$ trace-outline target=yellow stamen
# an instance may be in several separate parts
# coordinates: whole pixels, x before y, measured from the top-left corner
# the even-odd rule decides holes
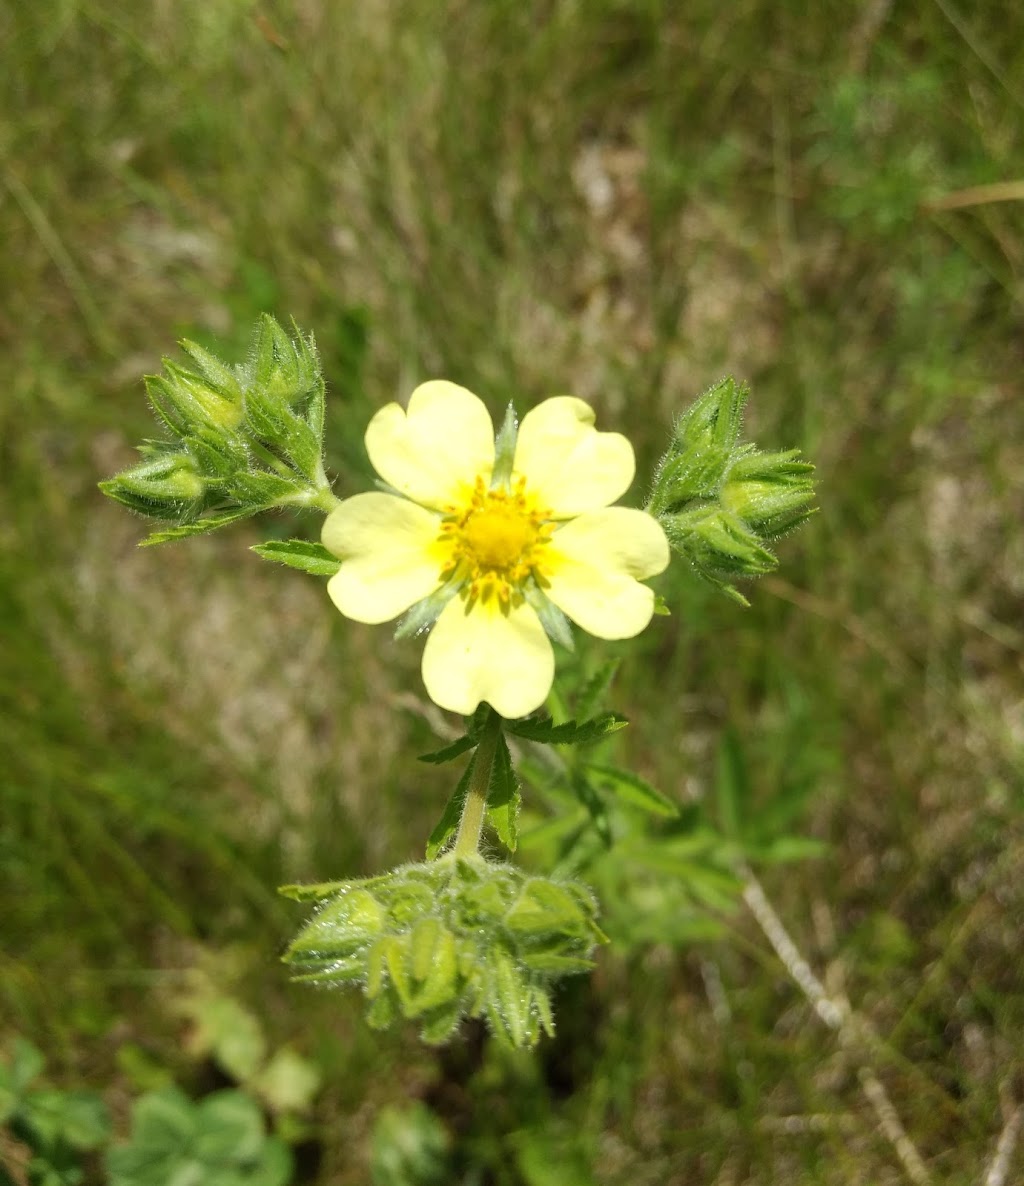
[[[495,598],[503,610],[521,601],[520,587],[531,574],[541,581],[545,547],[555,526],[550,521],[550,512],[538,506],[526,490],[525,478],[520,478],[512,490],[487,488],[482,478],[478,478],[467,504],[461,507],[449,507],[442,524],[439,541],[448,553],[441,579],[447,579],[461,571],[467,581],[466,594],[471,603]]]

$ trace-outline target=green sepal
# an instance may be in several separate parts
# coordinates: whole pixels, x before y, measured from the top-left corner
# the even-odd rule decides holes
[[[526,718],[505,722],[505,729],[516,736],[538,743],[557,745],[591,745],[628,725],[628,719],[612,711],[581,722],[572,720],[556,726],[551,718]]]
[[[741,605],[750,604],[731,582],[735,577],[756,577],[775,570],[779,562],[765,544],[803,524],[813,513],[813,467],[799,459],[799,449],[761,454],[752,443],[739,443],[743,409],[749,393],[745,385],[726,377],[700,396],[676,424],[670,446],[656,468],[652,490],[646,509],[658,519],[673,549],[690,562],[697,574]]]
[[[570,653],[575,653],[575,644],[568,617],[531,581],[523,589],[525,599],[537,615],[545,632],[549,638]]]
[[[514,406],[510,401],[507,407],[503,421],[496,435],[495,446],[495,457],[491,479],[492,486],[508,486],[511,480],[518,434],[518,419]]]
[[[293,539],[284,541],[269,541],[262,544],[252,545],[250,549],[265,559],[317,576],[332,576],[339,570],[341,563],[332,553],[321,544],[311,541],[299,539]]]
[[[742,415],[749,393],[747,386],[726,377],[702,394],[676,422],[670,447],[656,468],[648,510],[657,517],[680,508],[692,500],[715,498],[733,458],[742,424]]]
[[[144,380],[151,405],[175,435],[180,437],[205,427],[232,431],[242,418],[237,386],[232,393],[211,385],[203,376],[195,374],[172,360],[163,358],[164,375],[148,376]]]
[[[293,478],[270,472],[259,470],[237,472],[223,482],[223,489],[233,501],[244,506],[263,509],[302,500],[309,487]]]
[[[272,506],[323,506],[330,489],[322,466],[322,446],[324,386],[313,342],[297,332],[293,341],[273,319],[264,315],[258,323],[249,360],[241,366],[229,367],[195,342],[185,341],[181,346],[195,370],[165,358],[162,374],[144,379],[152,408],[175,440],[143,444],[143,463],[100,485],[103,492],[148,517],[175,522],[176,527],[150,538],[152,544],[206,532]]]
[[[527,1047],[553,1028],[548,986],[563,975],[587,971],[594,946],[606,940],[596,924],[596,903],[588,888],[574,882],[558,882],[474,856],[401,867],[384,876],[345,883],[324,883],[329,891],[282,958],[295,969],[296,979],[313,983],[360,985],[367,1000],[367,1023],[381,1029],[402,1017],[419,1022],[424,1040],[440,1043],[452,1035],[464,1015],[486,1018],[502,1042]]]
[[[206,495],[207,483],[198,471],[194,459],[184,452],[164,451],[98,485],[102,492],[132,510],[149,517],[179,521],[201,511]]]
[[[668,817],[678,816],[680,808],[677,804],[637,774],[614,767],[598,764],[588,763],[586,768],[589,776],[597,785],[605,787],[613,792],[619,799],[652,814]]]
[[[188,339],[182,339],[178,344],[197,366],[200,374],[214,391],[227,400],[241,403],[242,391],[237,375],[231,367],[223,363],[210,352],[197,343]]]
[[[434,592],[417,603],[402,616],[393,634],[396,640],[417,636],[433,626],[443,609],[458,591],[460,582],[457,578],[447,582]]]
[[[505,737],[499,734],[487,797],[486,816],[508,851],[515,852],[518,841],[517,819],[521,804],[521,796]]]
[[[814,466],[799,460],[800,451],[795,449],[772,454],[755,454],[741,458],[731,468],[719,496],[722,507],[735,515],[765,539],[774,539],[798,527],[816,512],[812,505],[815,489],[813,478]]]
[[[308,478],[315,481],[320,475],[322,464],[322,441],[305,420],[291,411],[278,394],[256,386],[246,393],[244,404],[247,427],[256,439]]]

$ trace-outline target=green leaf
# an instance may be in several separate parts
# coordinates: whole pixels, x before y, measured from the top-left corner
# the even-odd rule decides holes
[[[580,722],[572,720],[556,726],[551,718],[527,718],[506,722],[505,729],[510,733],[534,742],[557,745],[586,745],[591,744],[625,727],[628,723],[626,718],[616,713],[605,713],[597,717]]]
[[[180,525],[170,529],[152,533],[139,543],[139,547],[147,547],[208,533],[253,515],[258,508],[245,508],[210,516],[193,523]]]
[[[291,884],[278,887],[277,892],[282,896],[295,901],[315,901],[329,897],[349,887],[350,882],[344,881],[334,881],[321,883],[303,884]]]
[[[304,1112],[310,1107],[321,1085],[322,1076],[317,1064],[286,1045],[278,1049],[252,1082],[251,1088],[257,1091],[274,1113]]]
[[[517,818],[521,803],[521,796],[507,744],[503,736],[499,735],[487,798],[487,817],[505,847],[514,853],[518,841]]]
[[[771,841],[750,854],[757,860],[772,864],[779,864],[823,857],[830,851],[830,845],[813,837],[799,836],[782,836]]]
[[[612,659],[604,662],[584,684],[577,695],[575,703],[576,712],[584,719],[591,717],[601,705],[617,673],[621,660]]]
[[[266,1054],[267,1044],[260,1022],[253,1013],[231,996],[202,996],[188,1000],[186,1008],[196,1025],[195,1045],[198,1050],[209,1053],[222,1070],[236,1082],[244,1082],[254,1075],[263,1062]]]
[[[61,1142],[79,1150],[93,1150],[109,1138],[110,1118],[104,1101],[96,1094],[87,1090],[69,1091],[48,1089],[32,1093],[29,1098],[31,1127],[51,1146]]]
[[[0,1066],[0,1081],[14,1093],[20,1095],[43,1071],[45,1064],[44,1056],[31,1042],[19,1036],[14,1039],[12,1053],[8,1067]]]
[[[419,756],[418,760],[425,763],[440,765],[453,760],[474,747],[478,744],[478,738],[467,734],[439,750]]]
[[[732,727],[727,727],[723,734],[718,749],[716,766],[715,793],[721,827],[726,836],[735,839],[742,835],[750,796],[750,787],[746,760],[738,734]]]
[[[640,776],[616,767],[588,763],[587,770],[597,784],[608,788],[622,800],[655,815],[668,816],[677,816],[679,812],[678,804],[658,790]]]
[[[474,753],[448,802],[440,819],[429,837],[426,849],[426,859],[432,861],[455,834],[457,830],[477,757]]]
[[[612,843],[611,828],[605,805],[582,771],[577,770],[572,773],[571,782],[572,790],[580,802],[586,809],[593,827],[605,848],[610,848]]]
[[[264,558],[316,576],[332,576],[340,569],[340,561],[321,544],[301,539],[292,539],[284,541],[272,541],[252,546],[251,550]]]
[[[207,1165],[242,1166],[258,1159],[265,1139],[263,1116],[254,1100],[241,1091],[227,1090],[206,1097],[198,1106],[198,1120],[194,1142],[190,1152]]]

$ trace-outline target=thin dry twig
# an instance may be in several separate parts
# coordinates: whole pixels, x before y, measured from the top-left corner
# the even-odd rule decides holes
[[[799,951],[765,894],[762,886],[749,868],[743,868],[744,885],[743,898],[778,956],[821,1020],[847,1045],[853,1047],[862,1046],[860,1029],[845,1000],[839,1001],[831,997]],[[908,1135],[884,1086],[872,1068],[863,1063],[857,1071],[862,1088],[878,1119],[880,1130],[892,1146],[909,1179],[917,1186],[930,1186],[931,1176],[918,1150]]]
[[[1011,1160],[1024,1122],[1024,1105],[1018,1105],[1011,1112],[1000,1135],[992,1161],[984,1179],[984,1186],[1004,1186],[1009,1172]]]
[[[1024,201],[1024,180],[1011,180],[964,188],[925,202],[925,210],[948,210],[1008,201]]]

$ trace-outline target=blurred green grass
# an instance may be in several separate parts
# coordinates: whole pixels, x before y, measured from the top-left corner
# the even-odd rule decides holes
[[[723,731],[740,737],[759,811],[795,782],[809,791],[804,829],[831,844],[829,857],[763,877],[811,961],[870,1018],[884,1042],[880,1074],[938,1181],[979,1181],[1019,1082],[1024,1003],[1021,665],[1024,225],[1020,201],[956,203],[963,190],[1024,178],[1024,23],[1015,5],[694,3],[260,4],[220,0],[153,7],[66,0],[0,12],[0,337],[3,341],[0,722],[4,767],[4,1030],[32,1035],[66,1077],[124,1094],[117,1047],[132,1040],[187,1080],[174,987],[203,951],[235,951],[228,981],[283,1039],[318,1057],[330,1085],[321,1100],[322,1183],[365,1181],[368,1127],[382,1104],[425,1097],[451,1129],[469,1182],[567,1182],[897,1182],[901,1170],[858,1092],[854,1070],[784,978],[752,924],[738,913],[724,939],[681,953],[666,947],[607,953],[597,976],[564,992],[558,1040],[531,1062],[464,1047],[441,1054],[364,1032],[349,1001],[290,989],[274,960],[296,919],[272,894],[277,882],[366,873],[417,856],[441,801],[443,775],[415,767],[437,724],[418,683],[416,648],[338,619],[315,582],[258,564],[244,531],[159,552],[133,550],[141,529],[94,490],[152,430],[139,380],[184,333],[237,358],[263,309],[315,331],[330,385],[330,454],[343,495],[366,483],[361,435],[370,411],[430,375],[450,376],[500,406],[572,390],[631,435],[647,473],[675,411],[727,369],[752,383],[751,434],[767,447],[798,445],[820,466],[822,511],[742,612],[677,569],[662,584],[674,612],[627,653],[615,701],[634,721],[623,746],[648,778],[680,799],[707,797]]]

